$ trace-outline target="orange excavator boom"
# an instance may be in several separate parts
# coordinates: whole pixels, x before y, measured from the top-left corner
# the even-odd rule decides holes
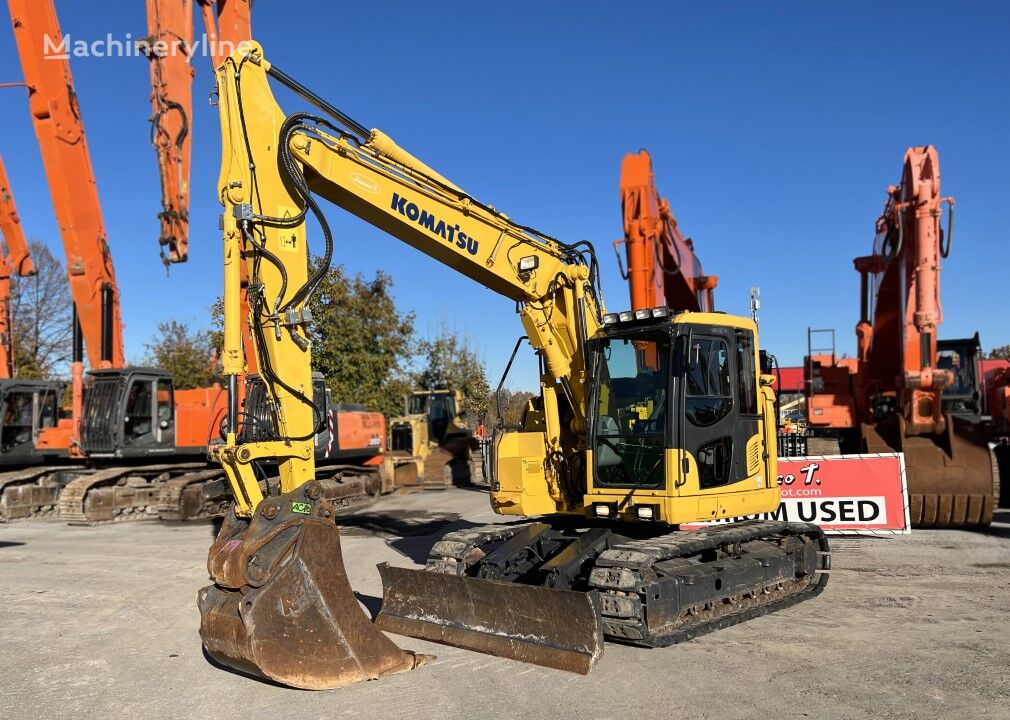
[[[83,332],[88,362],[92,368],[122,367],[125,363],[119,293],[107,240],[96,183],[68,59],[45,52],[44,37],[63,37],[52,0],[9,0],[8,4],[25,81],[28,86],[30,114],[39,142],[61,236],[66,253],[67,270],[78,321]]]
[[[0,247],[0,379],[13,378],[15,373],[15,359],[10,279],[15,275],[22,277],[34,276],[36,272],[29,253],[29,249],[16,207],[4,164],[0,157],[0,235],[3,239],[5,245]]]
[[[148,36],[140,45],[150,62],[152,116],[151,139],[157,156],[162,188],[162,209],[159,213],[161,257],[166,265],[186,261],[188,254],[192,99],[193,69],[189,61],[193,40],[192,0],[147,0]]]
[[[647,151],[642,150],[638,153],[626,155],[622,163],[620,187],[625,238],[614,243],[619,265],[622,264],[618,245],[625,244],[628,270],[621,275],[629,280],[632,310],[664,306],[679,310],[709,312],[714,309],[714,290],[718,283],[718,277],[705,274],[700,261],[694,251],[692,240],[683,237],[667,200],[660,195],[656,187],[651,158]]]
[[[815,431],[838,437],[842,452],[905,453],[911,524],[917,527],[989,526],[999,485],[988,444],[988,430],[979,414],[954,410],[946,390],[960,392],[953,370],[953,354],[941,354],[937,334],[943,318],[940,296],[940,266],[951,250],[954,200],[941,194],[939,157],[934,146],[915,146],[906,150],[899,183],[888,186],[884,210],[877,220],[873,253],[853,260],[861,278],[860,318],[856,327],[857,355],[855,366],[810,356],[807,361],[808,411],[820,412],[820,421],[811,423]],[[946,232],[941,226],[944,205],[948,206]],[[975,379],[975,388],[962,391],[969,396],[981,392]],[[828,369],[836,379],[826,383]]]

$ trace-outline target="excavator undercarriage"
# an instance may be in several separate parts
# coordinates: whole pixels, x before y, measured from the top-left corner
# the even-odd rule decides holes
[[[380,565],[385,597],[376,623],[383,630],[586,674],[603,652],[603,639],[649,647],[666,646],[792,605],[820,593],[827,583],[830,560],[827,542],[821,529],[809,524],[750,521],[695,531],[642,533],[640,528],[629,528],[634,538],[602,526],[581,529],[543,522],[479,527],[447,534],[433,548],[424,571]]]

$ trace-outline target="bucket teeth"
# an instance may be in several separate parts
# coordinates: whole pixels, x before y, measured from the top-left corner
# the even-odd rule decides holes
[[[588,673],[604,652],[599,592],[577,592],[389,566],[385,563],[378,566],[383,584],[383,604],[375,623],[383,630],[534,664],[584,674]]]
[[[339,535],[330,504],[316,482],[315,499],[300,490],[262,502],[255,517],[249,522],[229,514],[211,551],[208,564],[216,584],[200,589],[197,599],[201,615],[201,637],[207,653],[219,663],[239,671],[302,689],[329,689],[412,669],[430,658],[402,650],[371,623],[352,592],[342,560]]]

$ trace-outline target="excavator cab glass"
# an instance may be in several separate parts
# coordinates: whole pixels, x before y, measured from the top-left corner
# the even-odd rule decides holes
[[[981,392],[977,370],[978,360],[981,355],[980,339],[977,334],[972,338],[944,340],[938,340],[937,369],[950,371],[954,381],[943,388],[941,399],[944,412],[954,415],[969,416],[979,415],[981,411]]]
[[[680,323],[630,322],[627,327],[618,327],[591,344],[596,357],[595,413],[591,440],[595,463],[594,485],[601,488],[660,489],[667,486],[666,449],[683,449],[692,458],[700,490],[730,485],[747,479],[746,447],[760,431],[755,338],[750,329]],[[670,468],[682,484],[687,467]]]
[[[0,385],[0,445],[0,452],[6,458],[17,457],[18,461],[24,461],[24,455],[32,453],[35,449],[34,444],[41,430],[53,427],[57,424],[59,416],[59,399],[56,385],[50,381],[33,382],[15,381],[8,381]]]
[[[664,484],[665,472],[663,461],[665,444],[670,351],[670,338],[665,332],[645,337],[615,337],[601,340],[596,347],[599,359],[597,367],[597,404],[595,450],[597,483],[603,486],[656,488]]]
[[[81,428],[82,446],[87,455],[98,457],[107,456],[140,457],[164,452],[175,448],[174,401],[174,387],[172,379],[160,370],[130,368],[123,370],[100,370],[91,372],[85,398]]]

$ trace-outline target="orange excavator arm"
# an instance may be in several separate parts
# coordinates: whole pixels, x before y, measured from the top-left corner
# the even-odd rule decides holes
[[[150,62],[152,117],[151,138],[157,157],[162,190],[162,209],[159,213],[161,257],[166,265],[186,261],[188,254],[192,100],[193,69],[188,59],[193,40],[192,0],[147,0],[148,36],[140,45]]]
[[[885,208],[876,223],[877,234],[872,255],[856,258],[854,263],[861,276],[861,314],[857,329],[859,368],[856,399],[863,417],[872,416],[871,399],[882,392],[895,391],[898,408],[902,407],[907,435],[940,435],[947,429],[941,401],[943,388],[952,381],[952,373],[938,366],[937,332],[942,320],[939,274],[941,258],[949,253],[954,199],[941,197],[939,158],[934,146],[910,147],[905,154],[901,182],[888,187]],[[941,203],[947,203],[949,215],[946,243],[940,225]]]
[[[647,151],[642,150],[638,153],[626,155],[622,163],[620,187],[625,239],[615,242],[619,266],[621,262],[618,246],[623,243],[626,247],[627,271],[621,273],[629,282],[633,310],[663,306],[678,310],[710,312],[715,308],[713,292],[719,277],[706,275],[694,250],[692,241],[683,237],[667,200],[661,197],[656,187],[651,158]]]
[[[150,62],[152,117],[152,140],[158,161],[162,190],[162,209],[158,215],[160,226],[159,242],[165,264],[185,262],[188,256],[192,123],[192,86],[194,71],[189,59],[193,43],[193,0],[147,0],[147,37],[141,45]],[[213,71],[241,43],[251,39],[251,17],[249,0],[197,0],[205,27]]]
[[[0,234],[4,241],[5,247],[0,247],[0,380],[14,377],[14,348],[13,325],[10,290],[10,280],[12,276],[28,277],[36,274],[22,226],[18,215],[2,158],[0,158]]]
[[[124,355],[119,290],[115,277],[94,174],[68,60],[44,52],[44,37],[63,37],[52,0],[9,0],[8,4],[25,81],[29,88],[30,114],[39,143],[61,237],[64,246],[70,287],[90,366],[94,368],[117,368],[124,366]]]
[[[162,209],[158,216],[161,226],[159,241],[165,266],[188,260],[189,216],[192,132],[192,85],[194,70],[184,49],[193,48],[193,0],[147,0],[148,37],[144,45],[151,69],[152,141],[157,155],[162,192]],[[213,71],[242,43],[252,40],[250,0],[195,0],[201,11]],[[247,331],[245,337],[247,369],[251,373],[257,373],[257,363]],[[246,283],[243,277],[242,306],[247,317]]]
[[[241,43],[252,40],[251,21],[251,0],[196,0],[201,7],[207,37],[217,40],[212,49],[211,59],[214,71]]]

